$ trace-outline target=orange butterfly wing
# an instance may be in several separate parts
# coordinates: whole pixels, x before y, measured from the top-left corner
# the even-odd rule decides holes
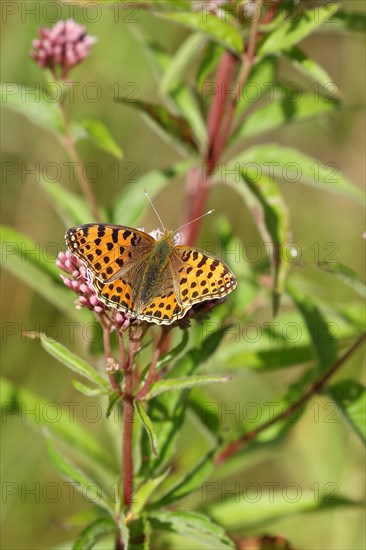
[[[173,249],[175,253],[172,257],[172,261],[175,269],[178,275],[178,281],[180,293],[180,298],[183,305],[200,303],[207,300],[218,299],[227,295],[235,289],[237,285],[236,279],[233,273],[227,265],[218,258],[197,248],[184,246],[177,246]]]
[[[81,226],[69,229],[65,236],[66,243],[73,254],[77,256],[86,266],[91,271],[94,276],[102,282],[112,282],[120,278],[130,270],[137,262],[142,260],[150,250],[154,240],[151,236],[141,231],[124,226],[105,224],[87,224]]]

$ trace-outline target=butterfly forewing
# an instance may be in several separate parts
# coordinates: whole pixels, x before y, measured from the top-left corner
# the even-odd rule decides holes
[[[65,236],[66,242],[71,251],[86,264],[87,268],[92,272],[94,276],[102,282],[111,282],[122,277],[139,261],[144,258],[151,248],[154,240],[151,236],[141,231],[124,226],[101,224],[89,224],[69,229]]]

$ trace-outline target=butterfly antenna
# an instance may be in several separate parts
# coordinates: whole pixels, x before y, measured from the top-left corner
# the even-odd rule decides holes
[[[185,227],[201,219],[202,218],[215,212],[215,209],[212,209],[210,210],[204,214],[190,221],[176,229],[173,234],[177,233],[179,231]]]
[[[144,189],[144,193],[146,196],[151,205],[151,206],[155,213],[164,231],[166,231],[166,228],[163,223],[161,218],[154,205],[148,194],[146,189]]]

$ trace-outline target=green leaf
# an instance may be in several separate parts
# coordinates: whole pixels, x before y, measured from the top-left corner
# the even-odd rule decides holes
[[[338,263],[336,264],[328,264],[319,264],[319,268],[328,273],[333,275],[352,288],[356,292],[364,298],[366,298],[366,286],[364,282],[360,280],[357,274],[351,269],[343,264]]]
[[[57,251],[54,246],[49,250],[42,250],[42,244],[34,241],[10,227],[4,226],[0,226],[1,231],[2,253],[2,263],[5,267],[11,258],[15,256],[24,264],[23,268],[26,272],[26,265],[31,263],[42,270],[46,274],[50,275],[54,280],[60,283],[59,275],[60,271],[55,262],[57,258]]]
[[[75,372],[89,381],[94,383],[102,389],[109,391],[110,389],[108,382],[96,373],[95,369],[87,362],[73,353],[64,346],[55,340],[46,336],[45,334],[40,334],[40,341],[42,346],[50,355]]]
[[[159,476],[155,478],[149,479],[140,485],[133,497],[133,501],[131,507],[131,512],[134,516],[138,516],[145,508],[148,501],[155,491],[163,482],[167,477],[171,470],[167,469],[164,473]]]
[[[38,293],[50,303],[64,313],[78,322],[89,322],[91,318],[87,310],[81,310],[77,311],[73,303],[73,293],[62,284],[59,277],[60,273],[53,259],[50,255],[54,253],[54,248],[49,249],[10,228],[6,227],[1,227],[2,261],[4,268],[17,277]]]
[[[207,34],[209,38],[222,45],[226,48],[240,54],[243,52],[244,46],[243,39],[240,33],[234,25],[232,21],[222,21],[214,15],[207,13],[192,12],[190,13],[167,13],[159,15],[163,18],[186,26],[196,31],[201,31]]]
[[[345,380],[327,387],[326,392],[334,401],[352,428],[361,439],[364,444],[366,444],[366,389],[359,383],[353,380]]]
[[[118,389],[116,389],[109,395],[107,411],[106,412],[106,418],[108,419],[110,416],[114,408],[117,404],[119,402],[123,399],[123,396]]]
[[[229,376],[200,375],[199,375],[195,376],[185,377],[174,379],[169,379],[161,380],[155,383],[150,390],[145,399],[148,400],[153,398],[165,392],[170,391],[180,391],[188,388],[192,388],[210,383],[223,382],[230,380]]]
[[[336,340],[331,332],[329,323],[327,323],[320,309],[315,304],[310,297],[303,294],[292,285],[287,284],[287,291],[303,317],[313,345],[318,364],[316,371],[317,373],[327,371],[335,363],[337,355],[336,346]]]
[[[187,84],[185,81],[177,80],[172,85],[171,89],[168,90],[166,100],[171,103],[173,108],[178,110],[181,115],[186,119],[190,126],[193,134],[200,146],[201,154],[205,153],[207,146],[207,136],[206,127],[196,95]],[[143,41],[143,46],[156,74],[158,83],[159,83],[169,69],[174,66],[172,56],[163,48],[153,43]]]
[[[0,85],[0,100],[4,107],[14,111],[24,116],[34,124],[57,135],[63,134],[64,128],[58,103],[55,101],[48,100],[45,94],[41,93],[40,89],[32,89],[16,83],[4,83]]]
[[[326,31],[353,31],[360,32],[364,33],[366,26],[366,13],[359,11],[358,12],[350,11],[338,10],[331,18],[327,20],[326,25]]]
[[[294,499],[290,498],[283,498],[283,493],[280,491],[271,492],[271,499],[258,499],[258,491],[246,491],[246,498],[236,499],[228,498],[223,502],[218,502],[208,505],[207,512],[214,520],[220,522],[226,529],[231,530],[255,528],[263,525],[267,525],[276,520],[298,514],[326,509],[336,508],[342,506],[360,506],[361,503],[339,495],[335,496],[327,494],[322,494],[318,495],[315,491],[306,491],[301,489],[301,498]],[[218,490],[217,483],[212,486],[207,485],[206,489],[207,493],[203,495],[203,502],[207,502],[209,491]],[[334,484],[331,485],[334,492]]]
[[[304,10],[301,14],[297,13],[292,21],[285,21],[271,32],[264,36],[258,48],[257,52],[260,56],[286,49],[298,43],[315,30],[334,14],[338,7],[335,3],[324,6],[318,6],[314,9],[310,10]]]
[[[166,69],[160,83],[160,94],[167,95],[181,83],[184,73],[190,65],[195,57],[200,54],[200,52],[205,42],[205,37],[200,33],[193,33],[188,36],[172,57],[168,67]]]
[[[207,77],[213,73],[216,68],[221,57],[224,52],[224,48],[218,44],[214,42],[209,42],[206,47],[205,51],[201,59],[197,72],[196,81],[197,79],[197,87],[200,92],[202,92],[203,86],[205,81]]]
[[[124,541],[126,550],[152,550],[152,544],[150,538],[151,533],[151,529],[150,524],[145,516],[142,516],[135,520],[129,521],[126,527],[128,528],[128,541],[124,536]]]
[[[154,529],[168,531],[179,534],[186,538],[195,540],[209,548],[213,548],[215,550],[234,549],[235,545],[227,536],[223,528],[216,524],[207,516],[201,513],[193,512],[170,511],[151,512],[148,516]]]
[[[114,140],[105,124],[100,121],[92,119],[84,119],[80,124],[82,128],[85,132],[83,137],[90,140],[92,143],[102,150],[103,150],[115,157],[119,159],[123,159],[123,154],[121,149],[119,145]]]
[[[165,354],[161,356],[157,363],[156,370],[157,370],[168,364],[184,350],[188,342],[189,334],[188,330],[182,330],[182,338],[180,343],[171,350]]]
[[[211,474],[214,468],[214,457],[216,453],[216,449],[209,451],[193,469],[185,474],[176,484],[160,497],[158,501],[153,502],[152,506],[154,509],[164,507],[182,499],[198,489],[202,489],[202,485]]]
[[[111,534],[116,533],[117,528],[116,524],[111,517],[101,517],[96,520],[85,528],[80,534],[74,544],[71,550],[88,550],[92,549],[97,542],[104,539],[107,536]]]
[[[17,387],[7,380],[2,377],[0,386],[1,390],[1,401],[4,417],[8,415],[15,414],[19,415],[23,422],[28,420],[40,426],[44,426],[60,440],[71,447],[84,457],[91,459],[101,465],[104,470],[111,469],[111,465],[106,458],[108,458],[99,444],[79,423],[74,417],[73,410],[64,409],[59,407],[57,411],[57,422],[54,421],[54,417],[47,413],[50,401],[24,388]],[[27,411],[36,411],[35,414],[28,414]]]
[[[318,160],[306,155],[295,149],[287,147],[283,147],[274,143],[269,143],[252,147],[248,149],[230,161],[231,166],[239,165],[243,168],[248,164],[254,164],[269,177],[294,183],[300,183],[312,185],[319,189],[327,190],[342,194],[354,199],[364,204],[365,200],[364,193],[358,188],[348,181],[346,177],[336,170],[334,164],[322,165]]]
[[[289,58],[295,67],[301,72],[315,81],[322,85],[323,93],[327,94],[336,99],[341,99],[341,95],[339,90],[326,70],[313,59],[311,58],[296,46],[292,46],[292,47],[284,51],[285,56]]]
[[[66,227],[80,225],[93,222],[94,221],[94,217],[84,199],[65,188],[65,186],[58,182],[52,181],[42,178],[39,182],[40,186],[50,200],[52,205],[63,221]]]
[[[158,440],[154,428],[153,424],[150,419],[143,406],[139,401],[135,400],[134,403],[135,409],[140,420],[146,431],[148,435],[152,451],[154,455],[158,456]]]
[[[82,493],[83,497],[95,505],[99,506],[108,511],[113,518],[114,516],[113,504],[103,492],[96,482],[87,476],[83,471],[78,468],[70,461],[62,456],[62,455],[55,447],[48,437],[47,444],[48,455],[53,466],[63,478],[74,483],[76,489]]]
[[[134,99],[118,98],[115,101],[132,107],[139,111],[145,119],[160,136],[170,145],[175,144],[179,152],[183,154],[195,154],[198,150],[192,131],[186,119],[181,116],[173,114],[166,108],[160,105]]]
[[[252,67],[248,79],[240,95],[239,100],[236,106],[236,114],[239,115],[246,111],[246,109],[258,101],[269,92],[269,86],[274,83],[276,71],[278,63],[278,57],[274,55],[269,55],[259,59]]]
[[[273,308],[274,314],[276,314],[280,303],[280,299],[291,264],[284,256],[283,249],[287,247],[291,240],[291,233],[289,213],[287,206],[274,181],[263,175],[259,175],[257,170],[247,166],[242,168],[240,172],[244,181],[248,186],[254,198],[250,197],[241,187],[235,186],[238,192],[242,193],[250,208],[256,221],[258,229],[264,242],[271,244],[271,249],[269,255],[272,267],[273,275]]]
[[[106,389],[96,388],[92,388],[84,384],[77,380],[73,380],[72,382],[74,387],[81,393],[84,395],[89,396],[94,396],[106,394],[108,393]]]
[[[148,414],[154,424],[155,431],[157,435],[159,443],[159,457],[152,456],[150,452],[150,444],[148,438],[142,438],[142,454],[150,458],[141,465],[141,475],[146,477],[151,476],[156,469],[167,463],[174,451],[174,445],[182,426],[187,408],[187,403],[189,395],[188,391],[182,392],[168,392],[164,393],[148,403]],[[192,348],[176,361],[167,376],[166,380],[176,377],[191,377],[197,369],[216,352],[225,334],[226,328],[221,327],[205,338],[199,347]]]
[[[286,124],[293,122],[297,122],[312,118],[318,118],[322,115],[329,114],[335,112],[341,108],[342,104],[333,100],[323,97],[317,101],[313,94],[306,93],[302,93],[298,98],[281,97],[257,109],[244,120],[244,121],[233,133],[230,140],[232,142],[242,139],[247,139],[262,133],[275,130]]]
[[[133,184],[123,189],[119,195],[115,198],[112,216],[112,222],[119,224],[123,221],[123,224],[130,226],[136,225],[141,219],[147,205],[146,197],[144,193],[145,188],[148,192],[149,196],[153,200],[166,186],[172,179],[186,173],[193,164],[188,161],[184,161],[175,164],[168,168],[160,170],[154,170],[147,173],[140,177],[138,183]]]

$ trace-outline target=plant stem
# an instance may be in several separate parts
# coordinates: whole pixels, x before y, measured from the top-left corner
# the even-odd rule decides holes
[[[133,365],[134,357],[140,346],[143,330],[134,336],[132,328],[130,332],[131,337],[128,358],[124,365],[125,379],[125,384],[123,400],[123,426],[122,449],[122,468],[123,490],[123,504],[129,509],[132,501],[133,487],[133,425],[134,421],[133,386]]]
[[[89,205],[92,214],[96,222],[100,221],[98,206],[90,182],[84,173],[82,163],[77,151],[74,139],[70,131],[65,108],[63,100],[59,100],[59,105],[60,111],[64,126],[64,140],[63,142],[75,169],[80,186],[85,198]]]
[[[292,414],[300,409],[304,405],[317,393],[321,392],[321,391],[329,380],[350,357],[358,348],[366,338],[366,331],[355,342],[338,360],[327,372],[312,384],[302,396],[284,411],[267,422],[247,433],[237,440],[236,440],[231,443],[222,451],[218,455],[215,461],[218,466],[242,448],[245,444],[250,442],[258,436],[262,432],[273,425],[282,420],[286,420]]]
[[[194,168],[188,172],[186,188],[189,204],[187,221],[197,218],[203,214],[209,191],[212,184],[212,175],[216,169],[218,161],[224,149],[232,127],[237,103],[248,78],[255,59],[255,51],[258,38],[258,32],[260,17],[255,17],[252,22],[248,44],[242,56],[242,68],[236,84],[236,92],[234,98],[229,102],[229,91],[233,83],[239,60],[230,52],[226,51],[222,56],[216,74],[216,92],[212,100],[207,121],[207,131],[209,142],[208,151],[201,170]],[[185,242],[189,245],[193,245],[196,241],[201,224],[201,220],[197,220],[188,226],[185,233]],[[264,0],[257,0],[257,6],[261,12]]]
[[[111,353],[110,340],[110,329],[109,325],[105,321],[102,315],[98,315],[98,319],[102,327],[103,341],[104,354],[105,358],[106,368],[111,386],[114,390],[118,390],[120,396],[122,394],[121,389],[119,384],[114,373],[110,371],[110,367],[112,362],[113,362],[113,358]]]
[[[162,332],[159,340],[154,351],[152,359],[146,379],[143,387],[138,393],[136,397],[139,399],[143,399],[147,395],[154,380],[155,376],[155,370],[156,366],[161,354],[168,334],[170,330],[170,327],[162,327]]]

